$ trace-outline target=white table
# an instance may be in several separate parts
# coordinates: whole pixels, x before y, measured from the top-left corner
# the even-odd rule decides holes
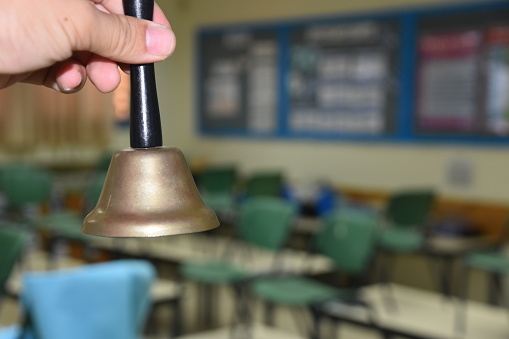
[[[413,288],[392,284],[391,287],[398,309],[387,309],[384,299],[384,290],[385,286],[377,285],[367,287],[362,290],[361,294],[366,301],[370,303],[373,309],[376,326],[373,330],[385,331],[391,335],[387,337],[401,338],[461,339],[507,339],[509,335],[509,311],[500,307],[494,307],[483,303],[468,301],[466,305],[467,309],[467,328],[465,333],[459,333],[456,327],[456,319],[458,307],[466,307],[457,300],[450,299],[446,300],[440,294]],[[345,308],[338,310],[337,318],[356,325],[370,327],[366,314]]]

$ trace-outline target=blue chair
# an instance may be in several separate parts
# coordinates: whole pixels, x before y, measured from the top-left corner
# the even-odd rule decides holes
[[[77,269],[39,273],[26,274],[23,279],[23,290],[21,300],[23,305],[25,318],[21,326],[6,329],[0,332],[0,339],[91,339],[139,339],[149,307],[149,290],[156,273],[148,262],[137,260],[122,260],[105,263],[90,265]]]

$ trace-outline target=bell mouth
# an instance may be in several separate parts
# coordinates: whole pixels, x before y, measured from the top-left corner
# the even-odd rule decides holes
[[[153,237],[184,234],[206,231],[218,227],[219,222],[214,212],[204,204],[198,191],[182,152],[178,148],[170,147],[156,147],[143,149],[122,149],[113,155],[102,192],[95,208],[85,219],[83,223],[82,232],[91,235],[107,237]]]
[[[82,231],[86,234],[105,237],[154,237],[178,235],[206,231],[219,226],[219,221],[216,226],[211,227],[209,221],[216,217],[212,210],[206,207],[192,213],[185,211],[174,211],[163,214],[141,215],[111,215],[97,211],[88,215],[85,219]]]

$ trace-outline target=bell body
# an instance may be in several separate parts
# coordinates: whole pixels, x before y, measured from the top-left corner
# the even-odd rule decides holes
[[[219,223],[215,213],[203,203],[182,152],[178,148],[170,147],[154,147],[143,149],[123,149],[115,153],[112,159],[101,195],[95,208],[84,220],[82,231],[87,234],[99,236],[114,237],[152,237],[183,234],[205,231],[217,227]]]

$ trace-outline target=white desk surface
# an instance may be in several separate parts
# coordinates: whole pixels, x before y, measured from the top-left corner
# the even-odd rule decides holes
[[[454,321],[457,304],[452,300],[446,300],[440,295],[434,293],[398,285],[392,285],[393,292],[397,302],[398,311],[387,311],[383,302],[383,296],[380,286],[372,286],[365,288],[363,292],[366,299],[370,301],[375,309],[379,323],[384,327],[415,335],[437,339],[507,339],[509,335],[509,311],[501,308],[475,302],[468,302],[467,321],[467,330],[465,334],[455,333]],[[252,339],[302,339],[303,337],[278,328],[269,328],[260,324],[255,324]],[[370,339],[381,338],[381,334],[375,329],[362,329],[355,325],[344,323],[339,328],[340,338],[353,339]],[[230,327],[225,327],[217,329],[183,336],[177,339],[230,339]],[[351,318],[357,320],[365,318],[365,314],[347,311]]]
[[[146,255],[151,257],[178,263],[185,262],[196,262],[218,259],[230,242],[230,238],[216,236],[212,237],[198,234],[171,237],[151,238],[140,239],[130,238],[125,239],[93,238],[93,245],[100,249],[121,251],[133,255]],[[320,255],[311,255],[303,251],[285,249],[277,253],[279,261],[284,263],[284,270],[290,272],[297,273],[316,274],[330,272],[333,268],[329,259]],[[274,255],[271,251],[253,250],[248,258],[241,255],[232,256],[233,264],[237,263],[243,267],[254,272],[258,272],[273,268]],[[234,248],[231,253],[243,253]]]
[[[305,339],[304,337],[293,334],[286,331],[280,330],[276,328],[271,328],[264,326],[260,324],[254,324],[252,330],[252,335],[249,339]],[[216,329],[209,331],[191,334],[180,337],[177,339],[227,339],[231,338],[230,331],[230,327],[225,327]]]
[[[495,307],[485,304],[471,301],[467,303],[467,324],[466,333],[458,333],[455,329],[455,318],[459,307],[464,307],[458,300],[445,298],[439,294],[409,287],[392,284],[392,290],[397,306],[396,310],[388,310],[384,302],[384,292],[381,286],[371,286],[363,289],[363,295],[374,307],[379,324],[386,327],[433,338],[448,339],[464,338],[473,339],[507,339],[509,335],[509,310],[499,307]]]

